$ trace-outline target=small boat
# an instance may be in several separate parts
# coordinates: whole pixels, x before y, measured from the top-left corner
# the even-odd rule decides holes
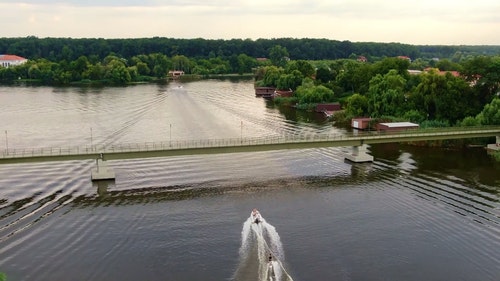
[[[262,222],[262,217],[260,213],[257,209],[254,208],[252,211],[251,215],[252,219],[252,222],[257,224],[261,222]]]

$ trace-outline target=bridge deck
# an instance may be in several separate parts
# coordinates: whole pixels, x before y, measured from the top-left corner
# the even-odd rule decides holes
[[[410,130],[396,133],[383,133],[374,131],[348,135],[341,135],[319,134],[283,136],[256,138],[213,139],[139,143],[131,144],[113,144],[104,146],[100,145],[51,148],[33,148],[4,150],[0,155],[0,164],[6,163],[68,160],[97,159],[102,152],[106,160],[184,155],[263,151],[270,150],[316,148],[320,147],[357,146],[365,144],[400,142],[409,142],[433,140],[492,137],[500,135],[500,126],[493,126],[489,127],[478,127]]]

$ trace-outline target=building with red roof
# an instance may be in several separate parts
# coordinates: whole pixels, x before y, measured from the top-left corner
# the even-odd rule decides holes
[[[399,56],[396,58],[407,60],[411,63],[411,58],[407,56]]]
[[[3,67],[7,67],[20,65],[26,63],[28,60],[26,58],[15,55],[5,54],[4,55],[0,55],[0,66]]]
[[[357,61],[362,62],[366,62],[369,60],[364,56],[358,56]]]

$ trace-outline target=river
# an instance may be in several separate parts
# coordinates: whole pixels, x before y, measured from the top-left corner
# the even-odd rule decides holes
[[[500,166],[481,148],[454,151],[435,148],[420,148],[391,144],[369,147],[374,163],[352,164],[344,160],[343,153],[350,148],[330,148],[121,160],[109,161],[116,173],[116,181],[91,182],[90,173],[95,161],[67,161],[0,165],[0,271],[6,274],[8,281],[21,280],[141,280],[206,281],[263,279],[262,271],[269,248],[282,267],[280,280],[500,280]],[[0,153],[13,149],[103,144],[117,144],[202,139],[325,133],[340,134],[345,132],[317,116],[274,107],[254,95],[252,80],[203,80],[183,83],[177,82],[106,88],[0,87]],[[258,208],[266,222],[260,226],[249,223],[252,208]]]

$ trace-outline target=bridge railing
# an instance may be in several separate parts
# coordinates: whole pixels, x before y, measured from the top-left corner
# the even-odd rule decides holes
[[[124,152],[143,152],[165,150],[208,148],[241,146],[262,145],[294,143],[309,142],[319,142],[349,140],[378,139],[407,136],[412,137],[439,135],[452,135],[477,132],[492,132],[500,134],[500,126],[483,126],[481,127],[417,129],[394,132],[368,131],[358,131],[355,133],[333,134],[305,134],[281,135],[262,137],[235,138],[221,139],[179,140],[156,142],[132,143],[102,144],[65,147],[18,148],[5,149],[0,154],[0,158],[11,158],[34,157],[78,155],[86,155],[103,153]]]

